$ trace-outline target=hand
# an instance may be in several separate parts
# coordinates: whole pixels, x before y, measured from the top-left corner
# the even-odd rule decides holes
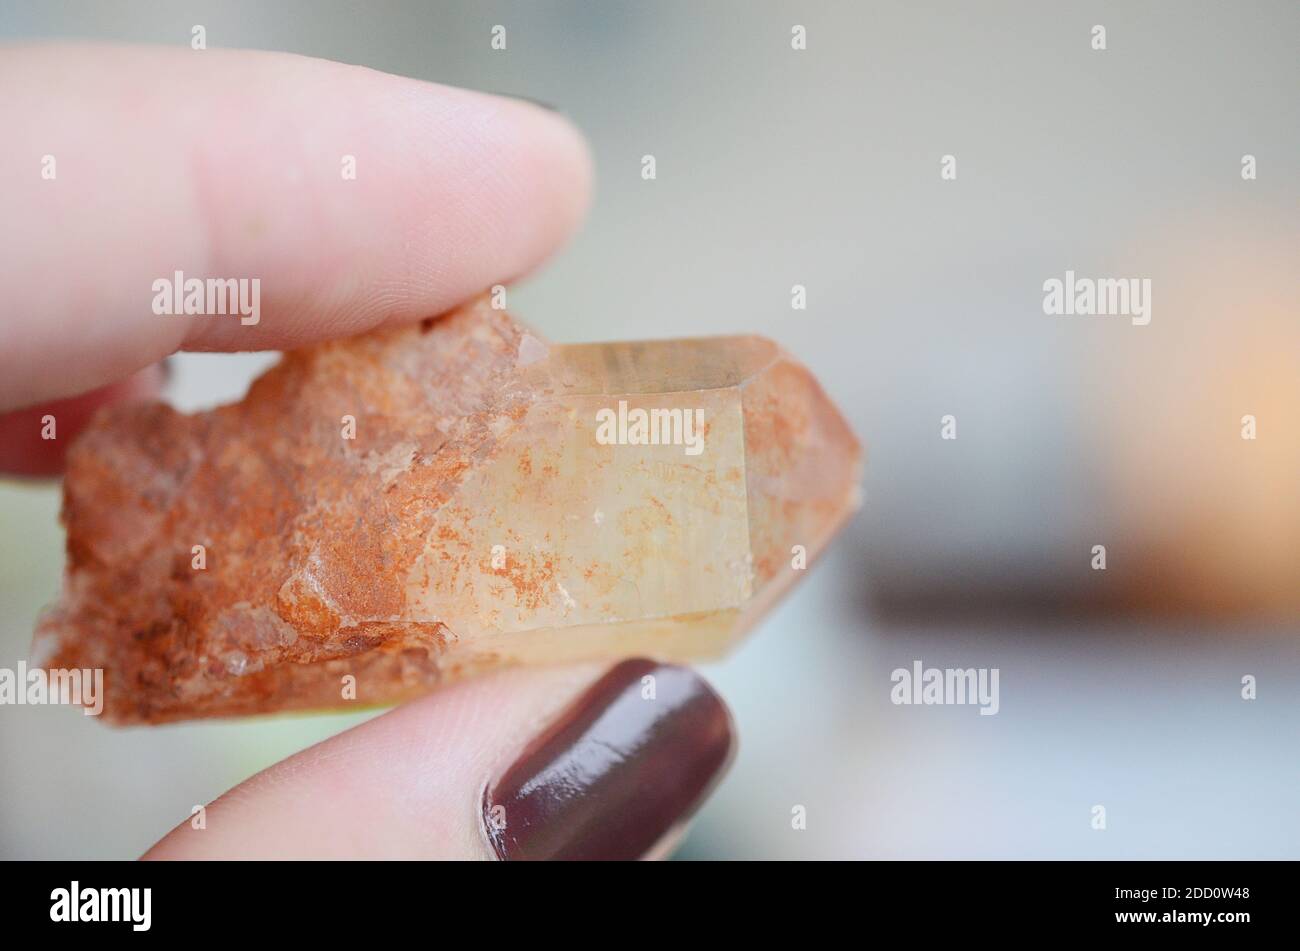
[[[157,361],[177,350],[284,349],[442,312],[480,290],[528,272],[573,232],[587,204],[591,164],[582,138],[564,119],[530,104],[301,57],[251,52],[85,47],[21,48],[0,53],[1,120],[11,147],[0,151],[5,213],[0,219],[0,285],[7,291],[6,316],[0,324],[0,472],[56,474],[66,445],[100,404],[156,395],[163,379]],[[713,692],[691,671],[630,660],[606,672],[597,666],[508,672],[439,691],[308,749],[252,778],[208,807],[201,831],[185,821],[147,853],[150,858],[311,857],[634,857],[663,853],[726,766],[733,745],[729,714]],[[151,310],[152,282],[174,274],[261,278],[260,321],[158,315]],[[41,439],[43,416],[55,416],[57,439]],[[355,157],[355,179],[342,174],[346,155]]]

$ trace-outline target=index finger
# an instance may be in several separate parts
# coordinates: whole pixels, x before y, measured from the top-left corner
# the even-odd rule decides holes
[[[582,138],[565,119],[532,104],[298,56],[257,52],[64,46],[12,49],[0,54],[0,122],[12,147],[0,151],[0,182],[6,213],[0,216],[0,285],[7,295],[0,325],[0,410],[72,395],[122,378],[177,349],[231,350],[282,349],[439,313],[482,289],[525,273],[565,240],[586,210],[591,164]],[[259,313],[209,316],[156,314],[186,295],[160,293],[193,280],[230,282]]]

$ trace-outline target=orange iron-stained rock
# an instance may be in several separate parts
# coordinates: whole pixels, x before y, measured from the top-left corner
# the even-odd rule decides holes
[[[511,664],[643,656],[682,662],[715,656],[735,641],[799,575],[857,506],[861,447],[809,372],[769,341],[756,336],[550,347],[507,315],[479,301],[439,319],[288,354],[236,404],[187,417],[162,404],[107,409],[71,448],[65,487],[68,563],[63,598],[39,622],[33,659],[46,668],[104,668],[107,718],[126,723],[397,702],[452,678]]]

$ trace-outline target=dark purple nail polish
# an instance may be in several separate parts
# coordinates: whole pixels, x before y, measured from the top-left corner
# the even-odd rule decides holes
[[[697,809],[728,766],[734,745],[730,713],[710,686],[689,669],[632,659],[616,665],[525,749],[512,766],[484,792],[483,827],[498,857],[513,860],[629,860],[643,857]]]
[[[550,103],[530,96],[514,93],[488,90],[492,94],[519,100],[552,112],[560,113],[562,111],[558,107]]]

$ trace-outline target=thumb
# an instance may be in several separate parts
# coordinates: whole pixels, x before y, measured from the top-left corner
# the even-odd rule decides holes
[[[271,767],[223,795],[206,809],[201,829],[186,820],[151,849],[145,859],[315,858],[550,859],[632,859],[665,855],[730,762],[734,746],[730,713],[714,691],[690,669],[631,659],[602,672],[600,667],[517,669],[453,686],[350,729]]]

